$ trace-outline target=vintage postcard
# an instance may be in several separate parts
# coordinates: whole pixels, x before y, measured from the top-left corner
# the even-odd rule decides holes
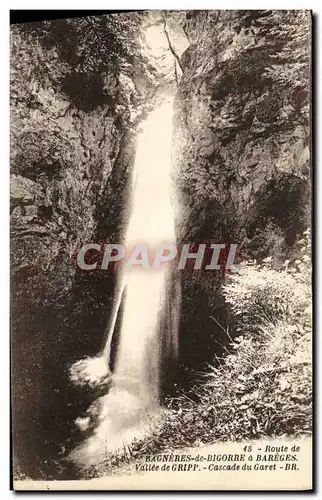
[[[301,10],[189,10],[185,11],[78,12],[65,19],[51,11],[35,11],[35,20],[12,13],[10,58],[11,84],[11,324],[13,489],[22,490],[312,490],[312,352],[311,208],[311,11]]]

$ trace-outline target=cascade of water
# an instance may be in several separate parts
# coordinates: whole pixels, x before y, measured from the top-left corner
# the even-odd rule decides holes
[[[142,269],[139,265],[125,271],[124,280],[126,291],[117,355],[113,379],[115,389],[119,383],[123,386],[129,381],[132,393],[135,384],[137,395],[148,404],[157,401],[159,392],[159,377],[160,335],[159,328],[160,312],[164,305],[166,290],[166,276],[167,270],[163,267],[151,270]],[[175,243],[174,220],[170,196],[172,125],[172,102],[168,99],[150,114],[143,125],[138,141],[133,176],[133,193],[132,210],[124,244],[130,248],[138,244],[144,244],[152,251],[163,242]]]
[[[104,357],[109,355],[113,332],[122,299],[123,304],[120,330],[111,389],[103,399],[98,425],[93,435],[72,454],[77,463],[96,463],[100,460],[97,455],[102,453],[102,443],[107,443],[108,450],[118,449],[128,442],[146,432],[147,424],[151,425],[151,414],[155,416],[159,403],[160,375],[160,357],[164,354],[160,348],[177,349],[177,325],[171,325],[172,312],[169,313],[169,300],[168,296],[171,270],[162,266],[157,269],[145,269],[138,265],[121,271],[119,291],[116,295],[106,345],[103,351]],[[153,252],[158,245],[165,243],[175,244],[174,216],[171,201],[171,166],[172,120],[173,106],[172,99],[165,99],[161,105],[150,113],[141,127],[141,132],[138,137],[133,177],[132,209],[125,237],[125,245],[130,249],[136,245],[145,245]],[[164,341],[160,318],[166,309],[168,315],[166,333],[169,338]]]

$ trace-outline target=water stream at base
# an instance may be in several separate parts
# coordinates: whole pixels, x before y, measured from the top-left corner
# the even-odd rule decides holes
[[[107,341],[101,359],[103,367],[108,362],[111,342],[122,298],[124,293],[121,323],[111,388],[108,394],[100,399],[98,423],[93,434],[72,452],[71,458],[79,465],[87,468],[103,461],[106,454],[114,452],[130,443],[134,438],[139,439],[146,434],[159,418],[160,362],[164,345],[175,352],[177,348],[177,325],[168,325],[166,335],[171,336],[162,344],[161,339],[164,332],[161,332],[160,319],[168,301],[170,270],[165,267],[149,270],[136,266],[124,270],[119,277],[119,291],[116,295]],[[161,105],[150,113],[141,127],[141,132],[138,137],[133,177],[132,209],[125,238],[126,247],[131,248],[135,245],[144,245],[152,250],[162,243],[175,243],[174,217],[171,201],[171,158],[173,99],[165,99]]]

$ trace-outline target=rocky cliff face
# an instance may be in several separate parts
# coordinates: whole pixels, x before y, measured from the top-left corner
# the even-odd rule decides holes
[[[139,122],[158,100],[158,89],[172,85],[175,76],[173,56],[165,60],[162,45],[157,57],[152,57],[149,30],[162,29],[163,17],[132,13],[13,26],[11,36],[11,223],[12,337],[14,373],[14,424],[19,430],[15,436],[17,459],[22,470],[33,475],[42,473],[50,456],[59,456],[75,437],[74,419],[89,405],[85,395],[72,392],[67,374],[67,366],[84,355],[96,355],[104,341],[104,333],[114,296],[115,276],[106,272],[82,273],[75,268],[74,256],[83,244],[91,242],[119,241],[127,220],[128,188],[135,151],[135,138]]]
[[[310,129],[309,125],[310,91],[310,13],[302,11],[193,11],[187,13],[184,29],[190,44],[181,59],[182,75],[176,100],[176,167],[174,175],[179,197],[178,234],[181,241],[203,241],[237,243],[237,256],[241,259],[258,259],[273,256],[277,266],[290,255],[295,240],[309,224],[310,160]],[[188,275],[184,278],[182,339],[196,339],[193,363],[205,359],[205,352],[211,353],[218,343],[227,341],[227,335],[210,317],[215,315],[227,327],[226,317],[217,294],[212,294],[221,278],[211,276],[205,272],[200,277]],[[187,344],[186,355],[191,350]]]
[[[223,237],[227,233],[234,236],[233,229],[237,231],[238,243],[242,243],[243,255],[251,256],[251,250],[257,255],[277,250],[271,246],[263,248],[259,243],[264,243],[269,229],[283,238],[283,250],[294,243],[295,236],[303,230],[303,213],[293,210],[308,198],[304,185],[309,185],[310,163],[309,109],[310,103],[310,13],[303,11],[199,11],[188,13],[185,28],[190,44],[182,59],[183,72],[178,95],[178,136],[184,137],[178,149],[178,181],[181,187],[183,204],[194,205],[183,214],[191,221],[184,225],[188,234],[194,233],[192,211],[199,210],[197,219],[217,221],[226,216],[227,221],[203,236],[201,227],[198,234],[202,237]],[[241,237],[238,230],[245,227],[245,234]],[[283,201],[283,212],[279,206]]]
[[[115,275],[105,272],[83,273],[75,269],[73,256],[83,243],[120,240],[127,219],[128,187],[135,151],[135,137],[140,120],[159,102],[161,94],[176,85],[175,161],[174,176],[178,195],[177,232],[179,242],[216,242],[237,243],[239,258],[263,258],[274,253],[278,264],[288,256],[296,237],[307,225],[310,157],[309,118],[309,14],[302,11],[193,11],[169,13],[121,14],[13,27],[11,43],[11,203],[12,320],[14,439],[19,469],[35,478],[49,477],[60,472],[60,461],[80,438],[73,422],[94,398],[93,394],[77,393],[68,381],[67,366],[84,356],[95,356],[102,345],[107,319],[112,309]],[[223,274],[192,273],[185,271],[181,277],[182,293],[180,356],[185,382],[189,380],[185,370],[195,370],[221,350],[228,339],[225,328],[231,328],[220,292]]]
[[[77,58],[73,53],[80,48],[74,45],[87,42],[77,34],[69,33],[74,22],[61,21],[49,23],[47,34],[44,25],[31,25],[12,29],[11,101],[12,105],[11,172],[12,229],[14,238],[21,241],[13,250],[14,265],[19,269],[25,268],[24,253],[28,257],[33,254],[33,268],[48,270],[54,267],[57,258],[60,262],[70,258],[71,253],[77,249],[82,242],[89,241],[97,227],[97,209],[101,200],[105,198],[115,170],[120,178],[125,177],[130,157],[133,153],[132,142],[136,125],[148,95],[155,87],[153,68],[148,71],[139,54],[139,41],[133,38],[132,44],[126,51],[116,45],[117,60],[105,61],[105,54],[95,54],[95,46]],[[101,57],[102,67],[80,69],[80,57]],[[129,36],[126,19],[121,17],[118,21],[118,28],[124,30],[123,37]],[[95,36],[96,26],[88,28],[88,36]],[[139,23],[139,18],[132,24],[133,37]],[[116,30],[113,22],[110,30]]]

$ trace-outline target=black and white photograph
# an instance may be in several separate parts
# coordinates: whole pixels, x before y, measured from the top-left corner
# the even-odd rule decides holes
[[[10,36],[10,309],[12,473],[14,490],[117,490],[188,491],[257,490],[312,490],[312,122],[312,12],[308,10],[218,10],[62,11],[34,11],[35,18],[11,11]]]

